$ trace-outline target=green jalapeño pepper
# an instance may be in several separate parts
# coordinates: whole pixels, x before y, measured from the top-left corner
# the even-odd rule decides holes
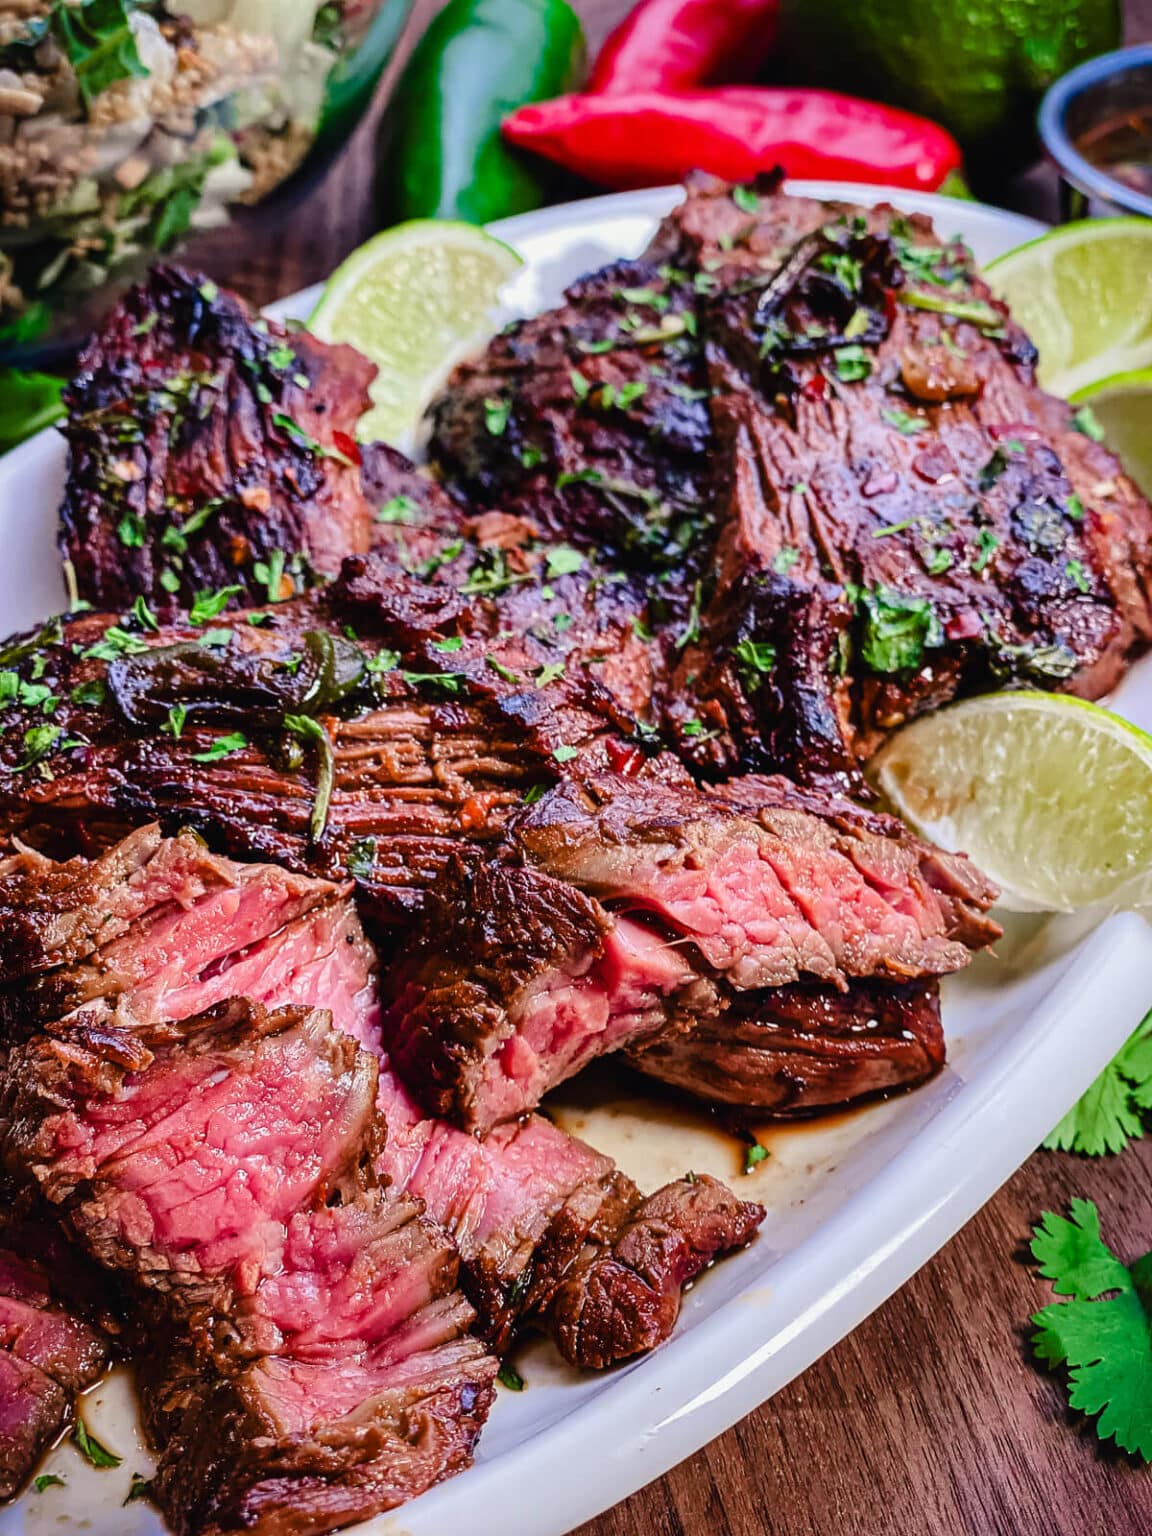
[[[565,0],[448,0],[416,47],[385,117],[378,175],[378,209],[383,223],[421,217],[457,218],[479,224],[541,206],[546,199],[550,173],[537,161],[501,140],[500,121],[520,105],[553,97],[571,88],[584,66],[584,43],[579,20]]]

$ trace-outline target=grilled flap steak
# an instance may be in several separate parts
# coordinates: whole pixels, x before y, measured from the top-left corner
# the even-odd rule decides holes
[[[99,1286],[89,1286],[90,1276],[83,1275],[83,1287],[71,1284],[77,1267],[61,1254],[61,1244],[51,1229],[16,1219],[0,1222],[0,1499],[10,1498],[28,1481],[41,1455],[73,1420],[76,1395],[97,1382],[110,1361],[110,1342],[96,1315]]]
[[[629,554],[628,527],[680,532],[666,587],[690,589],[675,669],[666,679],[664,717],[681,753],[702,773],[723,777],[741,768],[858,783],[856,766],[894,726],[959,694],[1016,683],[1098,696],[1112,686],[1130,657],[1149,643],[1152,511],[1110,453],[1075,430],[1072,410],[1035,387],[1032,346],[978,277],[963,245],[938,241],[927,218],[784,197],[765,181],[754,213],[726,185],[701,177],[661,229],[648,256],[576,284],[563,307],[497,337],[482,358],[461,365],[433,409],[433,456],[456,485],[496,507],[546,507],[550,528]],[[702,412],[694,394],[707,393],[707,417],[682,434],[680,411]],[[704,491],[703,512],[689,519],[680,502]]]
[[[10,1038],[26,1037],[44,1025],[123,1030],[132,1039],[191,1014],[202,1016],[241,991],[256,1004],[326,1005],[337,1027],[375,1054],[380,1048],[375,962],[346,888],[263,865],[239,865],[212,853],[191,832],[166,840],[155,826],[141,829],[99,859],[58,864],[28,850],[0,865],[0,932],[23,929],[10,949],[7,994],[0,1008]],[[747,1243],[764,1213],[708,1180],[669,1186],[653,1208],[607,1159],[537,1116],[479,1141],[421,1113],[381,1057],[367,1098],[363,1076],[370,1058],[361,1050],[354,1080],[324,1111],[330,1129],[312,1155],[336,1170],[344,1146],[361,1147],[378,1093],[384,1143],[371,1154],[394,1193],[414,1195],[454,1240],[465,1263],[464,1282],[480,1313],[483,1332],[504,1348],[521,1319],[532,1317],[551,1330],[576,1364],[626,1357],[659,1341],[675,1321],[682,1284],[721,1251]],[[666,1260],[644,1271],[648,1307],[611,1314],[612,1285],[624,1285],[627,1262],[616,1255],[636,1247],[635,1230],[665,1227]],[[583,1357],[580,1329],[551,1323],[554,1293],[564,1285],[569,1299],[583,1275],[590,1293],[578,1309],[597,1353]],[[103,1262],[135,1266],[140,1255],[119,1249],[99,1251]],[[95,894],[110,920],[94,927],[89,918]],[[279,1034],[264,1055],[288,1049]],[[345,1127],[356,1124],[363,1136],[348,1140]],[[148,1272],[160,1274],[163,1262],[150,1258]]]
[[[946,974],[967,964],[971,951],[999,937],[999,927],[985,915],[996,893],[968,861],[924,846],[894,820],[777,780],[744,779],[718,793],[612,776],[562,784],[510,821],[506,834],[524,862],[503,867],[461,859],[438,885],[407,944],[384,978],[384,1035],[393,1066],[421,1104],[467,1128],[482,1131],[535,1107],[545,1092],[599,1055],[624,1047],[644,1054],[646,1041],[661,1059],[684,1036],[687,1053],[706,1054],[705,1040],[724,1039],[726,1009],[738,1005],[742,1020],[774,1019],[776,989],[820,980],[825,993],[793,992],[791,1013],[807,999],[846,995],[858,980],[899,983]],[[921,1081],[943,1061],[937,1021],[934,1049],[906,1051],[891,1031],[892,1080],[886,1086]],[[845,1064],[843,1100],[877,1091],[873,1073],[862,1073],[858,1090]],[[829,1103],[827,1083],[813,1090],[818,1104]],[[807,1106],[798,1088],[788,1107]],[[935,1020],[935,992],[923,1006]]]
[[[191,605],[198,591],[234,586],[258,598],[288,595],[338,571],[343,556],[369,549],[373,511],[362,489],[355,432],[376,368],[351,347],[330,347],[308,335],[262,319],[253,323],[243,302],[205,279],[160,266],[115,308],[86,347],[67,391],[70,473],[61,516],[61,551],[70,565],[76,594],[98,606],[125,608],[142,595],[158,610]]]

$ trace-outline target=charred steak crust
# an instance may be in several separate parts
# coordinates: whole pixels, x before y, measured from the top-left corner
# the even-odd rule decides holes
[[[159,611],[191,606],[196,596],[234,585],[254,598],[278,599],[311,584],[315,574],[335,575],[344,556],[370,547],[373,511],[362,489],[355,433],[376,368],[351,347],[333,347],[268,320],[253,321],[242,301],[200,276],[160,265],[114,309],[84,350],[66,394],[70,471],[61,515],[60,548],[72,571],[76,594],[98,608],[126,608],[142,595]]]

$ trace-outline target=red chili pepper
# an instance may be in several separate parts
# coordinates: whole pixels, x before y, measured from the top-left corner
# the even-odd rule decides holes
[[[359,445],[351,435],[341,431],[334,431],[333,436],[333,446],[356,466],[362,464],[362,457]]]
[[[624,776],[637,776],[646,761],[645,755],[641,749],[616,740],[609,737],[606,742],[606,751],[612,771]]]
[[[800,392],[804,398],[811,400],[822,400],[826,398],[828,393],[828,382],[823,373],[816,373],[803,384]]]
[[[678,182],[693,170],[706,170],[733,182],[744,182],[779,165],[789,176],[871,182],[922,190],[934,190],[961,165],[959,145],[941,126],[901,110],[826,91],[728,87],[675,93],[647,92],[608,96],[570,95],[522,107],[505,120],[502,131],[511,143],[536,152],[599,185],[620,190]]]
[[[640,0],[623,22],[609,35],[597,57],[585,90],[591,93],[676,90],[717,82],[754,79],[777,42],[779,0]]]

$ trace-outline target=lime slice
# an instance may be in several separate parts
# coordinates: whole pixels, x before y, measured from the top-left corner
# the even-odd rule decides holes
[[[871,765],[871,776],[891,804],[918,832],[950,851],[964,851],[1003,888],[1003,904],[1011,909],[1069,911],[1088,906],[1142,906],[1152,899],[1152,737],[1101,707],[1067,696],[1013,691],[965,701],[914,722],[889,741]]]
[[[990,263],[985,272],[995,293],[1008,302],[1016,319],[1039,348],[1039,380],[1046,388],[1065,397],[1105,377],[1152,366],[1152,221],[1134,218],[1080,220],[1023,245]]]
[[[1111,376],[1072,395],[1076,404],[1089,403],[1103,431],[1105,440],[1121,460],[1126,470],[1148,496],[1152,496],[1152,368]]]
[[[421,415],[432,393],[455,362],[484,343],[494,330],[501,289],[523,263],[517,252],[473,225],[445,221],[417,219],[381,233],[354,252],[331,277],[308,325],[321,340],[351,343],[378,365],[379,373],[371,388],[373,406],[360,421],[359,436],[366,441],[385,441],[402,448],[412,447]]]

